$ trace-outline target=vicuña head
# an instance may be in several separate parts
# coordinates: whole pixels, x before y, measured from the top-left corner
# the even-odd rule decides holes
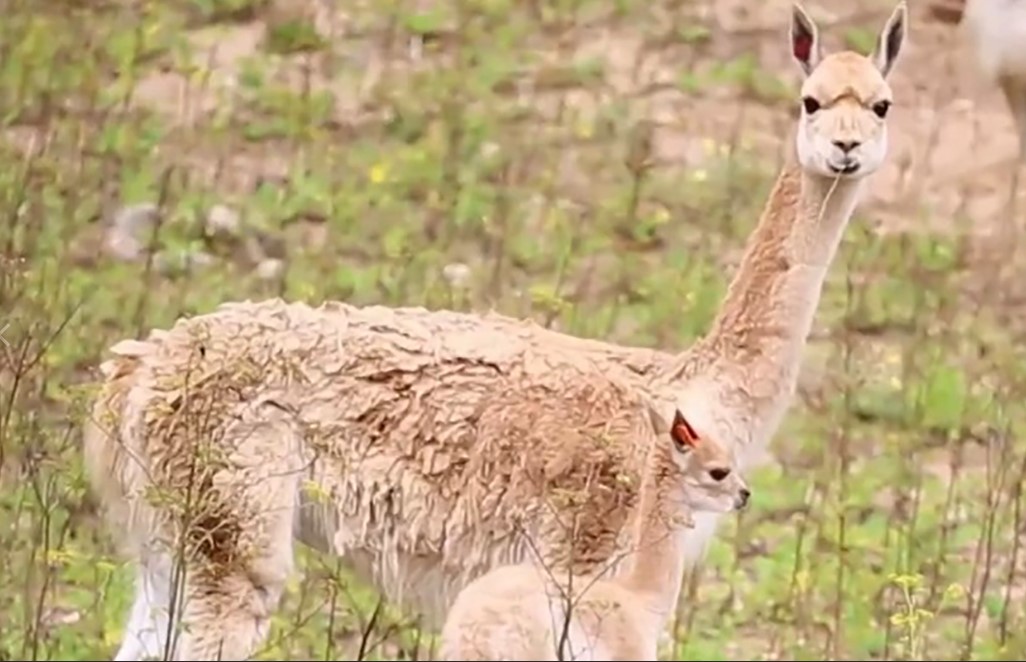
[[[702,425],[696,413],[686,417],[679,405],[673,412],[672,421],[667,421],[653,409],[649,409],[658,444],[667,444],[677,475],[664,477],[664,484],[678,487],[675,491],[681,500],[681,504],[691,512],[711,512],[724,513],[745,508],[750,496],[750,490],[739,472],[735,470],[734,458],[731,452],[732,445],[725,443],[715,434],[708,432],[713,426]]]
[[[801,116],[798,127],[797,150],[799,161],[806,170],[828,177],[861,178],[876,171],[884,160],[887,150],[887,115],[892,103],[892,92],[886,80],[899,54],[907,30],[907,7],[901,0],[879,34],[874,52],[868,57],[852,51],[843,51],[823,56],[817,25],[799,4],[794,4],[790,34],[792,54],[804,76],[801,92]]]

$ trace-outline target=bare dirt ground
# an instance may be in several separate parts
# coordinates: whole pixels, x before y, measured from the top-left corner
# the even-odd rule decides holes
[[[872,179],[867,208],[883,228],[916,229],[924,221],[930,228],[985,235],[1000,229],[1016,154],[1015,130],[999,89],[980,78],[959,27],[939,22],[927,14],[924,1],[911,3],[911,34],[892,82],[897,101],[891,124],[892,147],[888,165]],[[689,12],[710,29],[709,40],[698,57],[689,49],[658,46],[633,24],[609,24],[578,28],[549,54],[552,60],[604,59],[606,94],[637,100],[638,114],[658,124],[654,147],[662,163],[697,164],[709,140],[729,144],[740,135],[768,159],[776,158],[793,117],[795,102],[762,103],[730,90],[712,89],[685,92],[672,87],[680,71],[708,69],[709,64],[746,54],[754,56],[762,72],[771,72],[796,89],[799,78],[783,42],[790,3],[784,0],[751,3],[738,0],[697,3]],[[233,88],[241,59],[259,53],[268,21],[260,19],[240,24],[197,29],[188,38],[197,52],[207,53],[210,80],[201,86],[176,72],[153,73],[138,83],[134,101],[174,117],[186,127],[214,111],[219,102],[216,88]],[[387,67],[416,67],[419,59],[415,38],[389,53],[375,47],[373,35],[351,33],[346,12],[309,2],[290,11],[311,17],[320,31],[354,67],[353,81],[330,89],[339,101],[338,120],[354,123],[364,120],[369,92]],[[845,30],[858,25],[869,31],[885,19],[893,6],[884,0],[836,2],[809,3],[820,22],[827,49],[849,47],[841,37]],[[239,157],[257,162],[245,169],[251,178],[284,175],[288,165],[271,151]],[[311,68],[317,85],[318,56],[308,62],[282,62],[283,76],[299,81],[301,68]],[[571,102],[586,106],[593,95],[571,91]],[[959,214],[974,218],[972,227],[959,226]]]

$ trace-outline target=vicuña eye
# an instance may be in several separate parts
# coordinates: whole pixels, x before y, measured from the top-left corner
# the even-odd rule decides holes
[[[717,468],[709,470],[708,474],[714,481],[719,482],[723,480],[728,477],[730,473],[730,469],[720,468]]]
[[[875,103],[872,107],[873,112],[880,118],[885,118],[888,112],[891,105],[890,101],[883,100]]]
[[[820,103],[814,98],[809,96],[807,96],[802,99],[802,102],[805,112],[810,115],[818,111],[821,107]]]

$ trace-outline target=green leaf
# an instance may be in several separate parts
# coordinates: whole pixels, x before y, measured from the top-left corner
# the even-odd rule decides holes
[[[923,424],[929,427],[952,429],[960,427],[966,403],[967,391],[964,373],[959,369],[950,365],[940,364],[934,366],[927,375],[923,392],[922,407]]]

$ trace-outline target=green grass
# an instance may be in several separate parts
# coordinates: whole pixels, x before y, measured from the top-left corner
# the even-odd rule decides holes
[[[503,311],[573,333],[641,345],[682,348],[706,328],[726,287],[726,275],[755,219],[778,161],[743,123],[732,142],[698,140],[705,132],[688,111],[693,100],[730,97],[717,108],[728,115],[739,99],[786,122],[792,88],[750,56],[713,61],[707,48],[722,37],[685,2],[627,0],[445,1],[419,12],[397,0],[352,4],[333,38],[318,32],[314,17],[252,0],[198,0],[152,3],[13,0],[0,25],[0,326],[9,346],[0,345],[0,614],[0,659],[105,659],[116,649],[129,604],[131,578],[96,519],[81,476],[79,425],[103,350],[109,343],[233,299],[268,297]],[[1020,659],[1025,652],[1020,488],[1025,472],[1022,348],[998,309],[975,304],[975,273],[959,237],[919,234],[880,236],[868,228],[865,210],[853,224],[826,288],[809,354],[809,379],[774,444],[780,462],[754,475],[754,508],[722,528],[699,581],[682,603],[674,659]],[[353,659],[372,620],[366,658],[410,658],[423,641],[394,613],[371,617],[377,599],[341,572],[336,561],[305,552],[261,659]],[[159,203],[162,219],[150,240],[173,256],[201,249],[217,257],[210,266],[165,274],[151,265],[120,263],[101,253],[102,224],[121,204]],[[620,52],[640,38],[665,66],[665,90],[648,94],[624,88],[631,68],[649,66]],[[237,209],[254,240],[211,236],[203,230],[206,211],[217,202]],[[687,130],[691,163],[665,163],[665,147]],[[280,280],[258,278],[253,269],[265,256],[281,257],[287,266]],[[255,17],[271,28],[242,48]],[[467,265],[469,278],[453,285],[451,265]],[[665,94],[673,98],[677,126],[667,126]],[[861,45],[865,36],[855,28],[843,38]]]

